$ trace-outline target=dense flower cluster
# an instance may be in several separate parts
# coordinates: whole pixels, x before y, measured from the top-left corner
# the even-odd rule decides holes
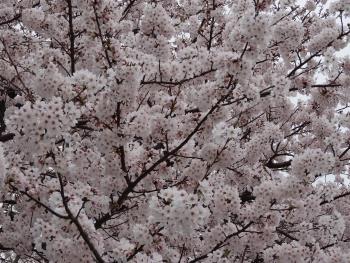
[[[0,262],[180,262],[240,262],[249,263],[350,262],[350,191],[349,187],[350,131],[349,107],[350,101],[350,57],[337,55],[350,43],[349,0],[212,0],[162,0],[49,0],[1,0],[0,8]]]

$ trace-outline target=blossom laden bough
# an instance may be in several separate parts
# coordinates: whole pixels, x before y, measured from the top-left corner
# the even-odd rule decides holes
[[[348,1],[307,0],[304,4],[294,0],[234,0],[195,1],[83,0],[21,1],[3,0],[0,4],[0,231],[0,259],[15,262],[262,262],[350,262],[350,190],[347,184],[350,157],[349,108],[350,59],[336,54],[349,44],[350,28],[346,22],[350,14]],[[299,95],[306,98],[295,103]]]

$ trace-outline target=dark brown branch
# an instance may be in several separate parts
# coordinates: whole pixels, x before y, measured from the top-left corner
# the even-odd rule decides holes
[[[120,22],[125,19],[128,14],[131,10],[131,9],[137,0],[131,0],[128,4],[124,10],[120,19],[119,18],[119,22]]]
[[[194,259],[189,261],[189,263],[197,262],[204,259],[208,257],[208,254],[212,253],[219,249],[223,247],[228,240],[235,236],[237,236],[241,233],[245,232],[253,223],[254,222],[250,222],[247,224],[241,229],[236,232],[233,233],[227,236],[226,237],[223,241],[219,242],[216,246],[207,253],[201,256],[197,257]]]
[[[294,128],[293,127],[293,132],[285,136],[284,138],[287,138],[293,136],[298,133],[302,130],[308,125],[312,122],[309,121],[307,121],[298,126]]]
[[[328,47],[330,47],[333,43],[336,40],[332,40],[324,47],[319,50],[313,54],[311,55],[292,70],[287,76],[287,77],[291,77],[300,69],[312,59],[317,56],[319,56],[322,51]],[[340,39],[345,36],[349,34],[350,34],[350,30],[347,32],[343,32],[336,38],[339,39]]]
[[[222,97],[218,101],[208,112],[196,126],[190,134],[176,147],[172,150],[166,153],[152,165],[137,177],[134,181],[130,183],[126,189],[122,192],[117,201],[117,207],[121,207],[122,203],[126,200],[129,194],[134,191],[134,189],[138,184],[141,181],[146,177],[153,171],[158,167],[158,165],[168,160],[170,156],[175,155],[179,150],[185,146],[188,142],[198,131],[202,125],[215,110],[219,107],[222,102],[230,96],[232,92],[236,85],[234,85],[226,95]],[[101,218],[94,223],[97,230],[99,228],[113,216],[113,212],[106,214]]]
[[[161,191],[162,189],[166,189],[174,187],[182,184],[186,182],[187,182],[188,178],[186,177],[181,180],[177,182],[170,185],[166,185],[160,188],[158,188],[150,190],[144,190],[136,191],[138,190],[133,190],[133,193],[142,194],[148,193],[157,192]]]
[[[152,80],[148,81],[142,80],[140,84],[143,85],[153,85],[151,84],[159,85],[170,86],[170,87],[184,84],[184,83],[195,79],[216,71],[217,70],[212,68],[208,70],[203,72],[202,72],[199,74],[189,78],[185,78],[181,80],[177,81],[171,81],[173,80],[166,81],[162,81]]]
[[[321,51],[321,50],[311,55],[297,66],[286,76],[289,77],[293,76],[296,72],[297,71],[310,61],[312,59],[315,57],[320,55]]]
[[[330,201],[326,200],[324,200],[319,204],[322,205],[323,205],[334,201],[339,199],[350,195],[350,192],[345,192],[345,193],[338,195],[333,198],[334,199]]]
[[[98,32],[102,47],[104,51],[105,55],[109,68],[113,68],[112,62],[109,56],[106,44],[103,38],[101,27],[99,20],[96,5],[97,7],[97,1],[95,0],[93,6],[94,13],[98,30]],[[124,146],[119,146],[121,147],[118,147],[120,159],[121,161],[121,167],[123,171],[123,172],[127,173],[127,169],[125,159],[125,153]],[[117,127],[121,126],[120,125],[121,117],[121,102],[117,102],[117,109],[116,113],[117,123]],[[129,184],[129,180],[126,174],[125,178],[126,178]],[[118,84],[118,80],[116,78],[117,82]]]
[[[192,113],[197,113],[202,112],[198,109],[200,108],[195,108],[193,109],[185,110],[185,114]]]
[[[284,236],[294,241],[299,241],[298,239],[292,236],[287,232],[279,228],[276,228],[276,232],[283,235]]]
[[[23,194],[40,206],[44,208],[49,212],[58,217],[62,219],[68,219],[70,218],[66,215],[62,215],[56,212],[52,209],[37,199],[33,197],[25,191],[22,191],[20,190],[16,187],[10,183],[9,185],[14,189],[22,194]]]
[[[99,34],[99,36],[101,43],[103,49],[105,54],[106,59],[110,68],[112,67],[112,63],[109,57],[109,56],[106,45],[105,41],[104,41],[102,32],[101,27],[100,25],[98,16],[96,7],[97,3],[97,1],[95,0],[93,5],[94,13],[98,30]]]
[[[185,250],[185,243],[184,243],[181,249],[181,252],[180,257],[178,261],[178,263],[181,263],[181,261],[183,257]]]
[[[9,141],[13,139],[15,135],[14,133],[6,133],[8,134],[0,135],[0,142],[5,142]]]
[[[127,261],[129,261],[133,259],[137,254],[143,250],[144,245],[142,245],[138,247],[134,249],[134,250],[131,255],[127,258]],[[154,232],[155,233],[150,233],[152,237],[156,235],[163,235],[159,233],[165,228],[163,227],[161,227]]]
[[[276,25],[280,22],[285,18],[289,16],[296,10],[298,9],[295,7],[291,7],[291,11],[287,14],[283,16],[271,25],[271,26],[275,26]]]
[[[315,84],[310,86],[316,88],[320,88],[335,87],[342,87],[342,85],[340,84],[331,83],[327,84]]]
[[[71,76],[70,72],[66,69],[66,68],[59,60],[55,59],[54,58],[54,62],[58,64],[67,74],[69,76]]]
[[[334,245],[338,244],[338,242],[334,243],[331,243],[320,248],[323,250],[328,248],[331,247],[336,246]],[[350,241],[349,237],[348,239],[343,240],[343,239],[339,241],[346,243]]]
[[[242,59],[244,55],[247,50],[248,46],[248,42],[247,41],[242,52],[240,56],[240,59]]]
[[[209,111],[196,126],[193,130],[179,145],[169,152],[167,152],[164,156],[154,163],[151,167],[147,169],[134,181],[128,186],[118,199],[117,204],[121,205],[125,200],[131,191],[132,192],[136,185],[142,180],[146,177],[161,163],[165,161],[171,156],[178,152],[182,147],[186,145],[189,140],[195,135],[202,125],[208,118],[220,105],[222,101],[223,101],[231,94],[232,90],[230,90],[230,92],[226,95],[221,98]]]
[[[215,21],[214,18],[211,18],[210,29],[209,38],[207,48],[209,52],[211,48],[212,47],[213,37],[214,25]]]
[[[118,148],[121,162],[121,167],[123,171],[123,172],[127,173],[128,172],[125,161],[125,151],[123,146],[121,146]]]
[[[339,159],[341,159],[344,155],[345,157],[345,155],[350,149],[350,145],[339,155]]]
[[[142,252],[142,250],[144,246],[145,245],[142,245],[140,246],[135,249],[134,250],[132,254],[127,258],[127,261],[129,261],[133,259],[141,250]]]
[[[11,81],[5,78],[4,76],[0,75],[0,78],[2,86],[6,92],[7,94],[10,98],[14,98],[18,93],[21,93],[21,88],[17,86],[17,85],[13,83],[13,80],[11,80]],[[8,87],[11,86],[13,87]]]
[[[80,234],[89,248],[90,250],[93,254],[95,258],[98,263],[104,263],[104,261],[92,242],[91,241],[88,235],[83,228],[78,219],[74,216],[69,207],[67,197],[65,196],[64,189],[63,181],[61,176],[58,172],[58,176],[60,187],[60,192],[63,204],[67,214],[68,214],[69,218],[74,224],[77,228]]]
[[[69,51],[70,61],[70,65],[71,75],[73,75],[75,71],[75,39],[73,23],[73,12],[72,1],[70,0],[66,0],[68,7],[68,13],[69,31],[69,35],[70,47]]]
[[[14,67],[16,74],[17,77],[24,89],[27,93],[27,95],[32,102],[33,96],[30,90],[28,89],[23,80],[19,72],[18,67],[12,58],[12,57],[7,49],[5,41],[2,39],[1,38],[1,42],[3,45],[4,50],[9,60],[11,65]]]
[[[21,14],[18,14],[16,15],[12,18],[8,20],[1,22],[0,21],[0,26],[2,26],[8,24],[9,24],[16,21],[17,20],[21,17]]]
[[[2,246],[4,245],[0,244],[0,250],[3,251],[9,251],[13,250],[13,248]]]

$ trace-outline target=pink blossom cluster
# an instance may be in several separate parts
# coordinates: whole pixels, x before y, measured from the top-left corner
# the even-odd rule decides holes
[[[0,262],[96,262],[100,263],[125,262],[187,262],[298,263],[305,262],[350,263],[350,190],[349,186],[350,132],[349,106],[350,102],[350,57],[337,55],[350,43],[349,0],[309,0],[304,2],[292,0],[215,0],[211,1],[99,0],[1,0],[0,8]]]

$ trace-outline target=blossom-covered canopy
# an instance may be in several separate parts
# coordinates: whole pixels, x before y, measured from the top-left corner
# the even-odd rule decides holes
[[[309,0],[305,2],[289,0],[0,0],[0,257],[3,262],[184,262],[300,263],[305,262],[350,263],[350,193],[348,176],[350,155],[350,118],[348,114],[350,99],[350,57],[336,55],[350,42],[350,0]]]

